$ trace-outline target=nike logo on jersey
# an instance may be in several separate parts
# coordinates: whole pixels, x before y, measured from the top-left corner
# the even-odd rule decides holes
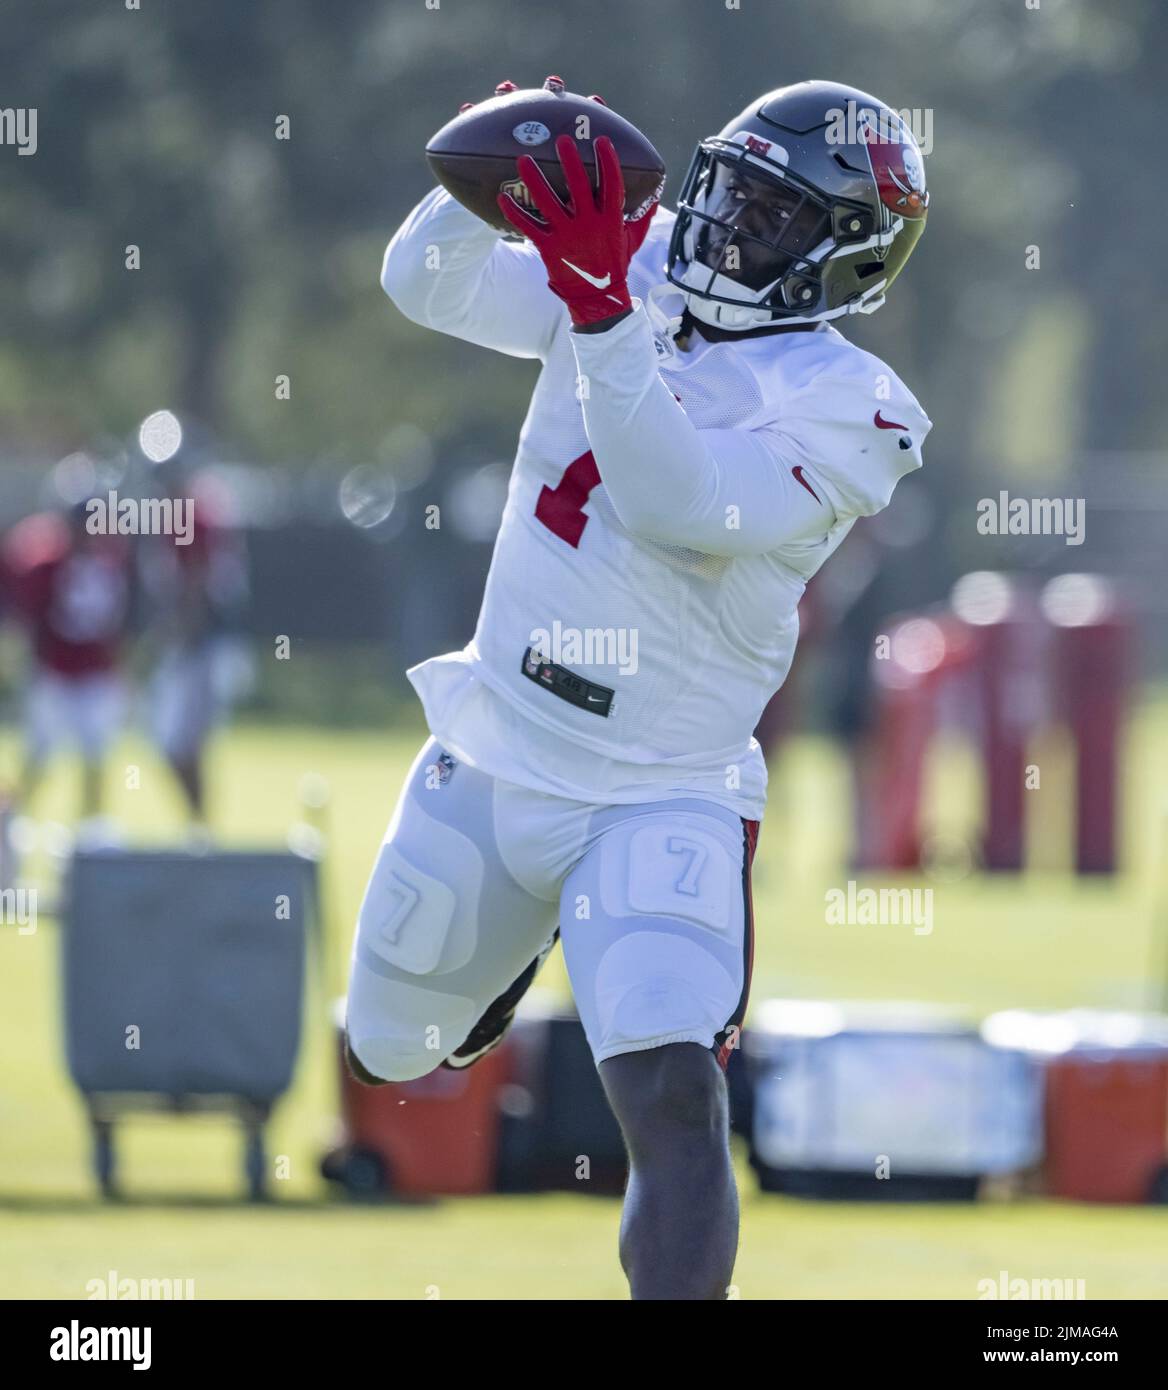
[[[888,421],[882,418],[881,412],[878,409],[874,416],[874,422],[877,428],[882,429],[894,429],[902,431],[906,431],[908,427],[905,425]]]
[[[607,289],[611,282],[611,273],[607,274],[602,278],[595,277],[588,272],[561,257],[564,264],[597,289]]]
[[[822,504],[820,499],[806,478],[802,465],[792,468],[792,473],[796,480],[814,497],[816,501]]]

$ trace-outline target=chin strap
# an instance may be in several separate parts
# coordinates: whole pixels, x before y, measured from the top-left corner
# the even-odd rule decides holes
[[[678,332],[688,312],[682,295],[675,287],[666,281],[652,287],[643,302],[654,333],[663,338],[672,339]],[[670,314],[658,301],[671,297],[677,302],[671,307],[678,311]]]

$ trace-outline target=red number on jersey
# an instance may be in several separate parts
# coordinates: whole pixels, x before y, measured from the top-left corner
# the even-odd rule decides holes
[[[592,489],[599,485],[601,480],[592,452],[588,451],[569,464],[555,489],[543,485],[536,504],[535,517],[554,534],[577,549],[588,518],[582,510]]]

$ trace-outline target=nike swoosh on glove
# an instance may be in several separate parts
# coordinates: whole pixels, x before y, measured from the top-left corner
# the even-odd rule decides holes
[[[575,139],[561,134],[555,146],[568,188],[569,204],[562,203],[534,159],[526,155],[519,158],[516,166],[532,201],[545,221],[537,221],[508,194],[500,194],[496,202],[509,223],[533,243],[545,264],[550,289],[566,303],[574,325],[596,323],[632,308],[626,281],[629,262],[644,240],[657,205],[655,200],[635,222],[626,222],[623,212],[625,192],[620,162],[610,138],[601,136],[594,143],[599,186],[595,197]]]

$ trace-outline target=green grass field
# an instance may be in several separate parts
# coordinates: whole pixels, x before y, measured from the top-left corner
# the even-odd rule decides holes
[[[317,1174],[317,1161],[334,1134],[336,1107],[328,998],[342,990],[351,927],[369,866],[423,728],[413,721],[384,734],[240,729],[220,739],[213,758],[216,829],[232,845],[280,844],[299,815],[298,788],[305,774],[322,774],[331,785],[328,980],[313,979],[296,1084],[274,1119],[269,1148],[288,1166],[271,1205],[255,1208],[239,1203],[238,1136],[226,1119],[130,1120],[118,1143],[127,1202],[110,1206],[95,1198],[81,1107],[64,1070],[58,997],[56,924],[45,920],[32,935],[0,930],[0,1294],[6,1297],[84,1297],[88,1280],[106,1277],[193,1279],[197,1298],[622,1298],[626,1293],[616,1256],[619,1203],[586,1195],[449,1200],[422,1206],[353,1206],[329,1193]],[[982,1013],[1001,1007],[1145,1007],[1163,1000],[1164,808],[1157,772],[1168,765],[1168,702],[1147,703],[1133,726],[1125,811],[1126,870],[1115,882],[1078,882],[1066,872],[1069,797],[1058,745],[1037,751],[1043,789],[1030,793],[1037,868],[1021,878],[936,878],[933,932],[919,937],[908,927],[825,926],[824,892],[846,883],[847,767],[834,746],[810,737],[795,744],[772,774],[771,806],[756,862],[757,959],[753,996],[931,999]],[[1089,1207],[1033,1200],[930,1207],[826,1204],[759,1195],[742,1163],[743,1233],[736,1282],[742,1298],[973,1298],[982,1277],[1083,1278],[1089,1299],[1168,1297],[1168,1209]],[[148,748],[128,740],[109,770],[113,809],[138,841],[166,841],[182,828],[178,798]],[[948,747],[933,768],[932,820],[946,837],[970,832],[977,779],[966,750]],[[76,770],[57,771],[35,807],[38,817],[69,821]],[[552,987],[566,988],[558,954],[543,977]],[[141,788],[123,788],[126,764],[141,766]],[[5,767],[12,769],[17,749],[11,736],[0,742]]]

